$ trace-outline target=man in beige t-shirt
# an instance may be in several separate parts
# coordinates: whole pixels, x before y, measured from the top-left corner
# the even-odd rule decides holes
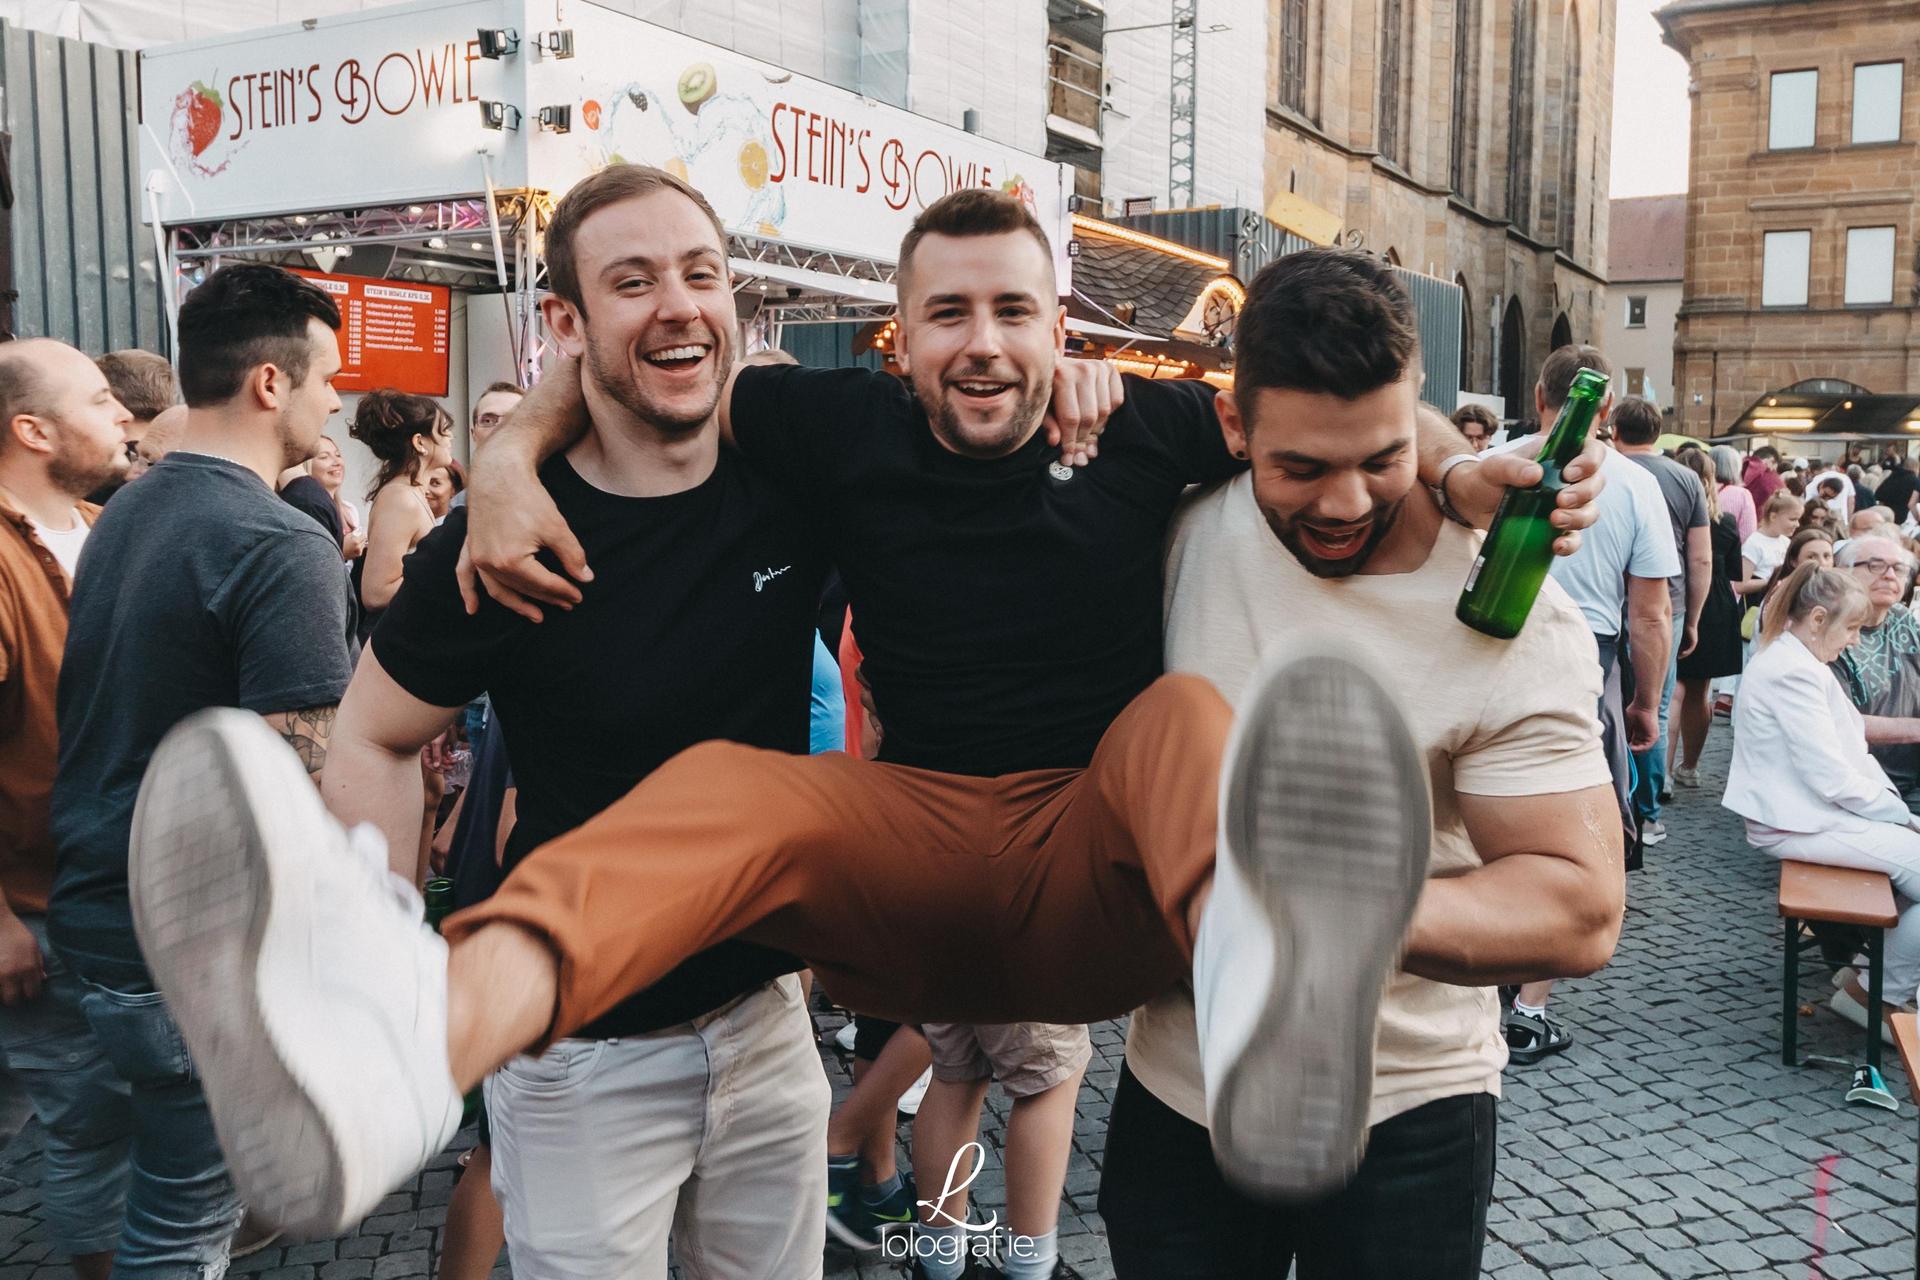
[[[1253,460],[1252,471],[1195,496],[1176,519],[1166,565],[1167,668],[1204,675],[1235,701],[1269,653],[1319,648],[1369,667],[1402,705],[1432,793],[1431,877],[1415,911],[1402,971],[1391,979],[1379,1012],[1368,1152],[1349,1187],[1316,1205],[1265,1206],[1228,1187],[1208,1156],[1208,1115],[1192,992],[1182,987],[1135,1012],[1110,1126],[1101,1202],[1119,1280],[1284,1273],[1294,1259],[1301,1280],[1465,1280],[1477,1276],[1492,1178],[1495,1102],[1506,1054],[1494,984],[1598,967],[1617,936],[1623,890],[1617,821],[1594,711],[1600,692],[1593,640],[1577,606],[1549,579],[1519,637],[1501,642],[1469,629],[1452,616],[1481,537],[1445,519],[1412,467],[1418,369],[1411,307],[1388,271],[1360,256],[1320,250],[1279,260],[1256,279],[1239,324],[1236,394],[1218,404],[1229,447]]]

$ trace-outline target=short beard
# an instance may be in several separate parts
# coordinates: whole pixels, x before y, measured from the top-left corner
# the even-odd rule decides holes
[[[1391,532],[1404,507],[1405,497],[1388,504],[1375,506],[1372,515],[1372,528],[1360,549],[1350,556],[1337,560],[1322,559],[1306,550],[1298,535],[1300,521],[1283,521],[1263,508],[1262,513],[1273,533],[1304,568],[1317,577],[1325,579],[1337,579],[1354,575],[1362,569],[1373,553]]]
[[[642,392],[625,359],[626,352],[608,353],[589,338],[586,347],[586,363],[589,374],[602,392],[640,420],[666,433],[685,435],[696,431],[711,418],[718,403],[730,365],[730,349],[717,336],[714,344],[715,372],[712,397],[697,415],[684,415],[668,411],[657,405]]]
[[[936,384],[931,402],[926,394],[916,387],[924,407],[928,408],[932,431],[956,454],[977,459],[990,459],[1007,456],[1028,439],[1043,417],[1050,397],[1050,389],[1044,388],[1021,398],[1007,421],[1001,440],[984,445],[968,439],[963,432],[959,415],[943,382]]]
[[[62,446],[54,452],[48,463],[48,481],[62,493],[78,500],[110,484],[124,482],[129,463],[123,450],[106,462],[95,462],[80,457],[63,441]]]

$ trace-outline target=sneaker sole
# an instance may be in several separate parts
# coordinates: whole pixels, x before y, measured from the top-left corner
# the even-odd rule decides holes
[[[1244,1049],[1223,1074],[1211,1128],[1216,1159],[1229,1182],[1267,1199],[1302,1200],[1333,1191],[1351,1179],[1366,1148],[1378,1009],[1427,874],[1432,824],[1425,762],[1392,695],[1365,671],[1340,657],[1311,655],[1273,670],[1241,711],[1222,768],[1222,856],[1231,857],[1268,918],[1275,938],[1271,998]]]
[[[826,1225],[828,1233],[841,1244],[856,1251],[870,1251],[877,1250],[881,1243],[877,1238],[863,1237],[857,1232],[841,1223],[835,1214],[828,1212],[826,1216]]]
[[[189,717],[166,736],[151,761],[136,805],[130,850],[130,896],[137,938],[202,1079],[217,1136],[239,1194],[259,1220],[292,1236],[331,1236],[345,1229],[346,1180],[338,1133],[328,1124],[312,1089],[302,1084],[275,1031],[273,1014],[260,989],[260,974],[277,896],[297,886],[288,861],[301,846],[292,833],[313,830],[323,810],[317,791],[290,751],[260,751],[263,722],[250,712],[216,708]],[[274,947],[303,947],[306,939],[275,938]]]

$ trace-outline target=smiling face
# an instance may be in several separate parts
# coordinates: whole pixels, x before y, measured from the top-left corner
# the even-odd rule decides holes
[[[1271,387],[1255,389],[1245,414],[1234,396],[1222,395],[1215,401],[1229,448],[1252,458],[1254,497],[1274,534],[1306,569],[1323,578],[1338,578],[1357,573],[1391,532],[1417,477],[1415,383],[1405,377],[1349,400],[1330,393]]]
[[[336,442],[327,436],[322,436],[318,442],[313,456],[310,473],[328,492],[337,494],[344,481],[345,475],[344,458]]]
[[[1019,448],[1038,430],[1048,402],[1054,370],[1065,344],[1065,314],[1056,297],[1051,259],[1031,233],[1011,230],[1005,233],[957,236],[927,234],[915,247],[901,302],[898,353],[939,442],[955,454],[977,458],[1001,457]]]
[[[663,432],[686,434],[711,421],[733,359],[735,312],[724,248],[709,217],[677,191],[662,189],[601,206],[581,220],[572,242],[582,306],[554,296],[544,303],[546,317],[563,351],[584,357],[590,410],[616,407]]]
[[[77,497],[125,476],[129,463],[124,434],[132,416],[115,398],[107,380],[92,360],[66,344],[49,340],[29,340],[7,355],[31,369],[25,379],[32,387],[31,403],[21,405],[5,425],[7,436],[0,448],[19,449],[29,440],[45,460],[48,479],[61,491]]]

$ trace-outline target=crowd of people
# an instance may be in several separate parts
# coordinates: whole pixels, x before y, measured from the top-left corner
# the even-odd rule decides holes
[[[1286,1272],[1308,1279],[1477,1275],[1490,1202],[1500,1075],[1572,1045],[1549,993],[1604,966],[1620,931],[1627,870],[1663,838],[1669,787],[1696,787],[1718,695],[1732,698],[1737,751],[1726,803],[1780,856],[1904,865],[1895,887],[1920,893],[1920,835],[1892,807],[1920,783],[1920,627],[1910,612],[1914,479],[1902,460],[1802,476],[1770,450],[1663,453],[1658,407],[1622,396],[1563,480],[1552,578],[1513,641],[1463,628],[1452,612],[1501,495],[1542,475],[1484,409],[1448,421],[1420,404],[1417,324],[1393,272],[1366,254],[1314,249],[1261,271],[1239,317],[1233,392],[1066,359],[1047,237],[1014,198],[962,191],[925,209],[900,248],[900,373],[812,369],[739,347],[722,227],[698,191],[663,171],[615,164],[565,196],[547,228],[549,367],[534,388],[499,381],[472,402],[468,470],[442,404],[395,391],[362,394],[346,428],[380,465],[370,490],[352,494],[336,437],[339,314],[325,292],[271,265],[223,266],[182,301],[176,362],[29,339],[0,346],[0,822],[0,1051],[45,1126],[44,1221],[81,1277],[204,1277],[276,1231],[319,1237],[349,1229],[477,1117],[481,1135],[450,1202],[439,1275],[485,1276],[504,1242],[519,1277],[664,1276],[670,1249],[693,1276],[819,1276],[824,1239],[891,1257],[925,1280],[1070,1276],[1055,1230],[1093,1022],[1132,1013],[1099,1196],[1116,1273],[1129,1280]],[[809,1012],[809,981],[858,1014],[854,1091],[833,1113]],[[1010,1095],[1002,1217],[968,1212],[991,1083]],[[1802,806],[1764,771],[1797,768],[1819,697],[1853,709]],[[1545,362],[1531,408],[1548,422],[1601,352],[1568,346]],[[1890,1000],[1920,984],[1920,915],[1887,948]],[[899,1100],[926,1077],[907,1171],[894,1161]]]

